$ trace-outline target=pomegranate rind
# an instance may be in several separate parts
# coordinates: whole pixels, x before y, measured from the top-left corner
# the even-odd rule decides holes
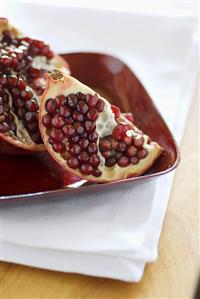
[[[13,155],[17,155],[26,154],[34,152],[41,152],[46,150],[43,144],[37,144],[33,142],[31,143],[22,142],[16,138],[16,139],[8,135],[1,133],[0,134],[0,153],[4,153]],[[52,71],[54,69],[58,69],[62,71],[62,72],[66,74],[70,74],[70,68],[68,63],[60,56],[56,54],[55,54],[53,58],[49,61],[52,67]],[[24,35],[17,29],[10,24],[7,18],[0,18],[0,38],[3,31],[8,30],[16,37],[23,37]]]
[[[50,61],[50,62],[55,68],[56,69],[57,69],[68,75],[70,75],[71,71],[70,73],[70,67],[66,60],[65,60],[60,56],[56,54],[55,54],[53,58]]]
[[[23,143],[18,143],[18,141],[16,146],[16,142],[11,138],[5,138],[5,136],[0,136],[0,152],[1,154],[16,155],[23,155],[37,152],[41,152],[45,150],[43,144],[37,146],[37,148],[36,148],[34,143],[34,146],[29,146],[27,151],[27,148],[25,148]]]
[[[163,152],[162,147],[158,143],[154,142],[148,143],[148,136],[142,133],[144,140],[143,148],[144,148],[148,151],[148,155],[143,159],[136,165],[129,165],[126,167],[121,167],[116,164],[112,167],[107,167],[104,165],[99,167],[100,171],[102,171],[102,175],[99,177],[95,177],[92,175],[84,175],[80,173],[78,169],[71,169],[67,164],[66,160],[59,153],[55,152],[50,144],[49,145],[47,130],[44,126],[42,122],[42,118],[46,113],[45,105],[46,101],[50,98],[56,98],[56,96],[61,95],[67,96],[73,93],[74,94],[81,92],[81,93],[94,95],[95,94],[104,101],[105,105],[105,109],[108,109],[109,117],[115,119],[115,117],[111,109],[111,107],[108,101],[93,90],[87,86],[83,84],[74,78],[66,75],[58,73],[50,75],[47,75],[47,87],[42,97],[41,102],[39,114],[39,125],[43,141],[46,148],[49,153],[58,164],[63,167],[64,170],[85,180],[99,183],[113,181],[141,175],[149,169]],[[131,125],[135,132],[138,132],[138,136],[141,137],[141,131],[129,121],[126,118],[122,113],[117,121]],[[101,113],[98,118],[101,119]],[[117,125],[117,122],[114,124]]]
[[[22,33],[16,28],[12,26],[9,22],[7,18],[0,18],[0,35],[1,35],[3,31],[8,30],[12,32],[13,36],[17,37],[21,37],[22,35]]]

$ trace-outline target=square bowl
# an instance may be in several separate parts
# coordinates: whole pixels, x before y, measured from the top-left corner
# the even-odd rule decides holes
[[[175,169],[180,161],[180,153],[174,138],[166,124],[156,108],[152,100],[139,80],[130,69],[129,67],[120,60],[112,56],[99,53],[70,53],[61,55],[70,65],[73,76],[82,82],[95,90],[113,104],[119,107],[122,112],[132,112],[136,125],[164,148],[164,152],[148,172],[140,176],[101,184],[91,183],[69,176],[55,163],[47,153],[28,155],[17,157],[0,154],[0,202],[10,202],[22,199],[29,199],[67,194],[71,192],[80,192],[88,190],[100,190],[118,184],[130,183],[134,184],[149,179],[156,178]]]

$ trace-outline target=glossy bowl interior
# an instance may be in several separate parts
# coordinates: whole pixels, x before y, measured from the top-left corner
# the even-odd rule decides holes
[[[105,97],[113,104],[118,105],[122,112],[132,112],[135,120],[136,125],[140,128],[163,147],[165,151],[149,171],[142,176],[103,184],[93,184],[82,181],[75,177],[69,177],[67,173],[64,173],[60,167],[56,165],[47,153],[14,157],[6,155],[0,155],[0,200],[4,201],[12,199],[28,198],[36,196],[61,194],[71,191],[80,191],[98,188],[98,189],[117,184],[140,181],[162,175],[172,170],[178,165],[180,158],[179,150],[173,137],[166,124],[159,113],[150,97],[141,83],[131,70],[120,60],[109,55],[94,53],[73,53],[69,54],[62,54],[63,58],[67,60],[71,67],[72,75],[82,82],[96,90],[100,94]]]

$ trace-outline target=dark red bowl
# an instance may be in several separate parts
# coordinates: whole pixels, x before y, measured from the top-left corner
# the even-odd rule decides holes
[[[112,103],[120,107],[121,111],[126,112],[132,112],[137,126],[150,136],[154,140],[158,142],[165,150],[164,154],[160,157],[150,170],[142,176],[102,184],[88,183],[81,181],[75,184],[74,183],[78,181],[77,178],[70,177],[58,167],[47,153],[38,154],[27,156],[15,157],[4,155],[0,155],[0,201],[31,198],[54,195],[66,194],[70,191],[79,191],[99,189],[118,184],[133,183],[160,176],[169,172],[176,168],[180,160],[180,154],[176,143],[171,133],[163,119],[157,110],[152,100],[141,83],[131,70],[120,60],[109,55],[94,53],[73,53],[71,54],[62,54],[62,57],[68,61],[71,67],[72,75],[87,85],[94,89]]]

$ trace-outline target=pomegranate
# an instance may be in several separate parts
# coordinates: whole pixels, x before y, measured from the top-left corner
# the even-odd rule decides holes
[[[39,124],[42,138],[45,146],[52,157],[67,171],[75,175],[90,181],[103,182],[125,178],[140,175],[149,169],[154,162],[161,154],[164,150],[155,142],[153,142],[128,119],[132,119],[131,114],[122,114],[118,108],[109,104],[109,102],[94,91],[74,78],[58,71],[47,75],[48,85],[42,97],[41,102],[39,116]]]
[[[38,125],[38,118],[40,98],[46,87],[46,80],[44,74],[55,69],[59,69],[68,74],[69,70],[68,64],[60,57],[52,52],[48,45],[41,41],[23,36],[18,30],[11,26],[6,18],[0,18],[0,152],[15,154],[19,154],[34,151],[43,151],[45,150],[41,137]]]

